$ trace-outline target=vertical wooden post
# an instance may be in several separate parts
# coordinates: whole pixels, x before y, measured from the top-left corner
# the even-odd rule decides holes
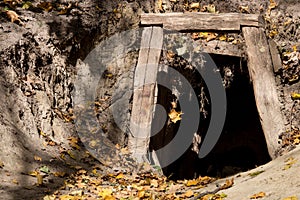
[[[262,28],[250,27],[243,27],[242,29],[247,49],[248,61],[248,68],[250,76],[252,81],[255,97],[257,107],[260,118],[260,120],[265,137],[268,148],[269,154],[273,160],[276,156],[276,152],[279,147],[278,139],[280,134],[284,129],[284,119],[280,109],[280,104],[277,93],[276,88],[276,84],[273,71],[272,64],[272,60],[266,36]]]
[[[138,63],[135,70],[134,83],[133,105],[132,109],[130,125],[131,134],[129,136],[128,141],[128,145],[129,149],[138,162],[150,162],[147,158],[147,152],[149,147],[149,143],[151,134],[151,126],[153,115],[156,81],[160,56],[162,48],[163,40],[163,29],[160,27],[148,27],[143,30],[140,50],[139,55]]]

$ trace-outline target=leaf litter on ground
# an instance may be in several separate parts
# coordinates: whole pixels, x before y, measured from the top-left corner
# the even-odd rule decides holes
[[[206,176],[188,180],[180,180],[176,181],[170,180],[166,177],[154,171],[142,172],[128,172],[124,171],[120,172],[105,172],[96,167],[90,170],[80,169],[66,179],[64,185],[52,194],[45,196],[44,199],[50,199],[54,197],[56,199],[194,199],[192,198],[201,199],[222,199],[226,197],[226,194],[215,194],[219,191],[231,187],[233,184],[233,179],[228,180],[214,191],[206,192],[205,187],[210,183],[214,182],[217,179]]]

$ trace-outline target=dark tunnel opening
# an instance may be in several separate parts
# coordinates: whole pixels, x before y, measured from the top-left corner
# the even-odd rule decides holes
[[[163,169],[164,174],[171,179],[177,180],[180,179],[190,179],[200,176],[224,177],[254,168],[257,166],[267,163],[271,160],[268,152],[263,130],[262,130],[256,106],[254,93],[247,69],[246,61],[238,57],[223,56],[217,55],[210,55],[218,67],[223,73],[225,68],[230,68],[233,76],[224,84],[230,84],[226,86],[227,106],[227,112],[224,127],[220,137],[217,143],[211,152],[204,159],[199,159],[197,153],[191,150],[192,146],[177,160]],[[181,123],[171,124],[166,123],[164,127],[157,135],[151,137],[150,144],[150,149],[155,150],[160,149],[171,141],[175,135]],[[166,88],[159,86],[157,103],[163,105],[168,110],[173,95]],[[201,136],[203,142],[209,122],[210,117],[203,118],[203,115],[199,124],[198,134]],[[200,74],[196,74],[194,80],[201,80]],[[169,152],[169,155],[164,155],[160,160],[173,155]],[[194,89],[199,97],[200,90]],[[209,116],[210,109],[208,105],[207,111]]]

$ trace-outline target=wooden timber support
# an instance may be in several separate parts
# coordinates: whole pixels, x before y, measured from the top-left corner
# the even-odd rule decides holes
[[[285,121],[280,109],[280,104],[277,93],[274,72],[278,71],[280,67],[280,58],[273,43],[269,44],[263,29],[261,28],[263,23],[260,16],[255,14],[248,14],[230,13],[222,14],[200,13],[152,13],[141,15],[141,26],[149,26],[143,29],[141,47],[139,55],[138,63],[135,70],[133,104],[131,116],[130,127],[131,133],[128,140],[128,147],[138,162],[148,162],[147,154],[151,133],[151,126],[154,109],[155,99],[157,91],[155,82],[157,77],[158,65],[159,60],[163,43],[163,29],[178,31],[205,31],[209,30],[213,31],[238,32],[242,32],[245,39],[245,49],[248,61],[249,74],[252,81],[257,109],[268,148],[269,154],[273,159],[277,156],[276,153],[279,147],[278,139],[284,128]],[[219,41],[210,41],[203,46],[203,50],[208,53],[242,57],[244,51],[231,44]]]
[[[158,65],[162,49],[163,39],[163,29],[159,27],[148,27],[143,30],[138,62],[135,70],[134,83],[134,87],[133,102],[130,125],[131,134],[129,136],[128,141],[128,145],[129,149],[138,162],[148,162],[147,151],[149,146],[149,142],[151,134],[151,125],[153,116],[157,71],[158,73]]]
[[[276,157],[276,153],[279,147],[278,139],[284,128],[284,119],[280,109],[280,103],[278,97],[272,63],[272,59],[267,39],[265,34],[262,28],[249,27],[245,27],[242,29],[245,40],[247,50],[248,60],[248,68],[249,74],[251,78],[256,102],[257,109],[260,117],[260,120],[265,137],[268,148],[269,153],[272,159]]]
[[[263,22],[261,16],[257,14],[251,14],[229,13],[218,14],[206,13],[202,13],[189,12],[185,13],[157,13],[141,14],[141,25],[152,26],[161,26],[165,29],[170,30],[181,31],[202,30],[225,31],[240,31],[242,26],[248,26],[260,27]]]

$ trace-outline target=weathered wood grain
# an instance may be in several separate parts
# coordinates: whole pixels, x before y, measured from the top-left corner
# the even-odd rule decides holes
[[[269,44],[271,56],[272,59],[273,69],[275,73],[278,73],[281,68],[282,70],[282,63],[277,47],[276,43],[271,39],[269,39]]]
[[[231,31],[240,31],[241,26],[249,26],[260,27],[262,24],[262,18],[257,14],[251,14],[229,13],[216,14],[208,13],[197,13],[193,12],[191,13],[149,13],[141,15],[141,25],[156,26],[162,26],[164,29],[180,31],[195,30],[208,30]]]
[[[276,88],[276,84],[273,71],[272,65],[272,61],[268,44],[267,39],[264,32],[262,28],[248,27],[241,28],[242,29],[247,49],[248,61],[248,68],[250,76],[252,81],[255,97],[257,107],[260,118],[260,120],[265,137],[268,148],[269,153],[272,159],[276,157],[276,151],[279,147],[278,141],[280,133],[284,130],[284,119],[282,114],[280,110],[280,104]]]
[[[244,51],[242,47],[243,46],[231,44],[228,42],[216,40],[212,40],[214,41],[204,42],[200,42],[201,50],[204,52],[211,54],[225,55],[238,57],[242,57],[244,56],[243,53]]]
[[[146,155],[148,150],[150,137],[151,133],[151,125],[153,114],[155,94],[156,79],[158,70],[158,65],[163,43],[163,29],[159,27],[148,27],[144,29],[142,35],[141,48],[139,52],[139,56],[138,63],[135,70],[133,103],[131,117],[130,128],[132,135],[129,136],[128,141],[128,146],[133,155],[137,160],[139,162],[147,162]]]

